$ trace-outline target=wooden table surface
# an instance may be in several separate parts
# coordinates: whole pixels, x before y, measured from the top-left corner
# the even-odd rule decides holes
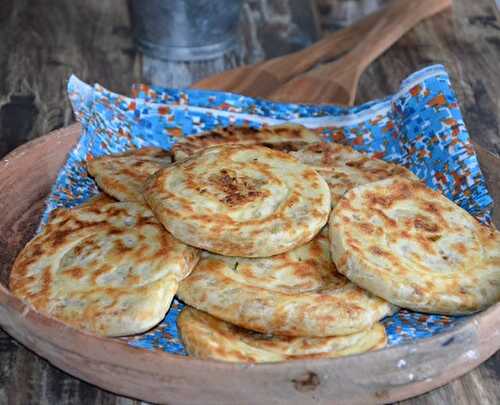
[[[65,92],[65,81],[71,72],[88,81],[97,81],[116,92],[127,93],[131,83],[141,79],[141,59],[133,47],[129,18],[125,0],[96,0],[75,2],[40,0],[36,2],[4,0],[0,11],[0,157],[21,143],[73,121]],[[405,36],[369,68],[362,78],[357,101],[361,102],[382,96],[396,90],[401,79],[421,67],[435,63],[446,64],[461,104],[464,119],[473,140],[496,156],[500,156],[500,81],[498,67],[500,60],[500,16],[494,0],[455,0],[454,9],[421,24]],[[131,404],[140,402],[112,394],[69,376],[20,345],[0,330],[0,404]],[[292,32],[289,24],[297,17],[292,12],[299,0],[249,0],[244,7],[246,60],[254,62],[294,48],[268,46],[271,41],[281,41]],[[478,368],[441,388],[401,403],[408,404],[500,404],[500,351]],[[323,26],[329,26],[327,17],[341,6],[372,8],[384,0],[317,0]],[[482,165],[495,201],[500,201],[500,166]],[[500,227],[500,210],[495,211],[495,224]]]

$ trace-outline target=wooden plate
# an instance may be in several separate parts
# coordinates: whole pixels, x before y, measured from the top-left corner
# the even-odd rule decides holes
[[[131,347],[121,340],[102,338],[78,331],[36,312],[12,295],[7,288],[9,272],[14,258],[27,241],[31,238],[38,223],[45,199],[68,152],[75,143],[80,132],[80,125],[73,125],[35,140],[15,150],[0,163],[0,206],[2,216],[0,220],[0,325],[14,338],[56,366],[77,377],[116,393],[149,401],[173,404],[240,403],[317,403],[390,402],[407,398],[435,388],[469,371],[497,351],[500,346],[500,304],[495,305],[452,330],[414,344],[397,346],[370,353],[335,359],[293,361],[273,364],[235,364],[199,360],[158,351],[150,351]]]

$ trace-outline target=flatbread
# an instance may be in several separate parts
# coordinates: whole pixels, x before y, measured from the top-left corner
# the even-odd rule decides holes
[[[332,358],[366,352],[384,347],[387,341],[385,328],[378,322],[369,329],[347,336],[317,338],[305,337],[282,337],[265,335],[243,329],[218,319],[208,314],[190,307],[186,307],[179,316],[177,322],[182,339],[188,354],[201,359],[212,359],[230,362],[273,362],[298,359],[325,358]]]
[[[268,334],[292,336],[314,336],[319,337],[351,334],[370,327],[376,322],[395,310],[390,304],[358,287],[337,272],[329,254],[329,242],[326,230],[310,242],[286,253],[272,257],[255,259],[228,257],[202,252],[202,258],[193,272],[180,283],[177,295],[187,304],[240,327]]]
[[[349,146],[340,144],[320,142],[320,143],[311,144],[291,154],[302,162],[309,165],[313,166],[326,181],[330,187],[332,207],[336,205],[342,196],[346,192],[356,186],[380,180],[396,175],[406,177],[415,180],[419,179],[414,174],[404,167],[371,157],[367,154],[355,150]]]
[[[86,201],[79,206],[93,205],[95,207],[106,204],[116,202],[118,201],[105,193],[100,193],[91,197]],[[72,208],[60,207],[56,208],[49,213],[48,222],[52,221],[55,217],[71,209]]]
[[[314,170],[302,164],[288,154],[259,146],[245,145],[224,145],[205,149],[192,157],[161,170],[149,179],[145,191],[145,198],[159,220],[176,238],[190,245],[228,256],[262,257],[278,254],[310,241],[326,223],[330,209],[330,195],[327,184]]]
[[[237,127],[231,126],[224,128],[217,128],[213,130],[199,135],[182,138],[172,147],[172,151],[175,161],[182,160],[208,147],[223,144],[258,144],[275,149],[285,151],[297,150],[312,142],[318,142],[322,140],[321,136],[314,132],[298,124],[280,124],[282,125],[269,126],[265,125],[259,129],[248,127]]]
[[[110,196],[104,193],[99,193],[91,197],[80,206],[82,206],[91,205],[95,207],[111,203],[113,203],[117,202],[117,200]]]
[[[330,228],[332,257],[339,270],[355,283],[377,295],[399,306],[417,311],[450,315],[469,314],[480,310],[500,300],[500,233],[493,229],[480,225],[472,216],[439,193],[428,188],[422,183],[398,177],[388,179],[357,187],[348,192],[334,209],[330,221]]]
[[[90,174],[95,180],[99,187],[108,194],[120,201],[145,203],[142,194],[145,181],[149,176],[153,174],[158,170],[171,164],[172,160],[170,152],[157,148],[144,148],[124,153],[109,155],[94,159],[87,162],[87,167]]]
[[[174,239],[155,218],[150,210],[141,204],[117,202],[105,203],[100,199],[77,208],[61,210],[51,218],[42,232],[29,242],[16,259],[10,275],[10,288],[15,295],[28,302],[39,311],[58,319],[72,326],[105,336],[120,336],[144,332],[162,320],[177,289],[178,282],[189,274],[199,258],[198,251]]]

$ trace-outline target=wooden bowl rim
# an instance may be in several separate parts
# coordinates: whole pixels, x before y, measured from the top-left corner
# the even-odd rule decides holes
[[[205,360],[195,358],[191,356],[185,356],[168,352],[158,349],[151,350],[134,347],[119,338],[111,338],[98,336],[87,332],[76,329],[54,318],[48,317],[15,296],[0,282],[0,304],[7,302],[8,307],[27,319],[31,319],[35,322],[41,322],[50,325],[55,329],[62,330],[69,333],[83,336],[97,341],[101,344],[118,344],[131,353],[141,352],[154,354],[155,359],[160,355],[169,360],[218,365],[222,365],[230,369],[239,369],[241,365],[246,363],[233,363],[209,359]],[[483,311],[471,316],[470,319],[464,321],[449,330],[428,338],[420,339],[414,342],[385,347],[375,351],[335,358],[321,359],[293,360],[265,363],[256,363],[251,366],[257,368],[269,367],[278,369],[280,365],[293,363],[297,364],[328,363],[338,362],[346,359],[375,356],[379,353],[391,351],[392,352],[406,352],[408,348],[417,348],[425,346],[430,346],[444,338],[448,339],[459,334],[469,327],[481,330],[487,329],[483,323],[497,319],[500,325],[500,301]],[[496,350],[500,349],[500,341],[498,341]]]
[[[159,349],[151,350],[133,347],[123,340],[101,337],[75,329],[55,319],[47,317],[13,295],[6,286],[0,283],[0,312],[3,306],[7,311],[8,319],[0,316],[0,322],[9,334],[16,335],[16,330],[10,328],[14,323],[9,324],[9,319],[22,319],[24,331],[29,332],[29,339],[21,341],[36,352],[36,339],[47,341],[46,328],[58,331],[50,342],[62,351],[75,353],[90,360],[100,361],[99,354],[103,349],[112,352],[113,365],[139,371],[149,371],[153,365],[168,364],[174,368],[178,367],[224,374],[241,372],[242,376],[248,373],[285,374],[294,369],[300,370],[321,367],[357,367],[361,370],[364,362],[387,361],[389,355],[391,359],[402,358],[409,352],[436,349],[441,353],[447,350],[446,343],[463,334],[469,332],[478,337],[479,341],[478,354],[476,358],[463,361],[464,368],[453,373],[454,378],[465,373],[497,351],[500,347],[500,302],[466,320],[450,330],[412,343],[401,344],[372,352],[337,358],[325,359],[292,360],[283,362],[250,364],[242,363],[231,363],[213,360],[203,360],[165,352]],[[79,131],[79,123],[43,136],[21,146],[4,157],[0,163],[0,171],[13,160],[21,158],[25,152],[47,142],[54,142],[58,136],[67,136],[71,133]],[[450,379],[436,379],[425,384],[425,390],[409,391],[410,395],[385,397],[383,401],[403,399],[447,383]],[[70,342],[83,340],[95,348],[99,348],[96,353],[86,351],[84,347],[74,347]]]

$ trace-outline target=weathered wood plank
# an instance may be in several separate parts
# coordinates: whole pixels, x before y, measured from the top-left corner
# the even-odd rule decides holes
[[[0,404],[33,404],[48,405],[59,404],[63,405],[78,404],[137,405],[144,402],[114,395],[109,392],[98,389],[92,385],[77,379],[52,366],[45,360],[26,349],[0,330]]]
[[[444,404],[465,405],[477,404],[484,405],[495,405],[499,403],[500,395],[500,387],[498,383],[500,379],[500,352],[498,352],[476,369],[460,378],[453,381],[443,387],[437,389],[425,394],[397,403],[403,405],[440,405]]]
[[[42,0],[34,2],[25,0],[4,0],[0,9],[0,73],[0,157],[16,146],[59,127],[68,125],[72,120],[72,112],[66,94],[66,80],[72,72],[88,82],[98,82],[118,92],[128,93],[131,83],[139,79],[140,71],[133,45],[126,2],[121,0],[105,1],[95,0],[76,2]]]
[[[122,0],[75,2],[41,0],[36,2],[5,0],[0,9],[0,125],[0,156],[19,144],[70,122],[71,114],[65,94],[65,79],[72,72],[90,82],[97,81],[118,92],[127,93],[130,83],[139,79],[140,65],[133,49],[126,2]],[[362,101],[385,95],[397,88],[400,79],[422,65],[439,62],[445,63],[452,76],[468,127],[474,140],[492,152],[500,155],[500,99],[500,81],[496,72],[500,54],[500,25],[493,0],[468,1],[456,0],[454,13],[437,17],[412,31],[367,70],[362,78],[358,100]],[[133,404],[137,402],[105,392],[65,374],[21,346],[0,331],[0,403]],[[286,18],[280,17],[280,13],[289,13],[289,2],[274,0],[253,0],[245,9],[249,16],[247,48],[251,50],[246,59],[253,62],[272,55],[275,49],[285,52],[296,48],[287,44],[287,35],[291,37]],[[402,403],[409,404],[475,403],[496,404],[500,399],[500,352],[479,368],[442,388]],[[352,19],[371,9],[378,0],[357,2],[342,0],[317,0],[322,3],[324,27],[335,26],[335,12],[327,16],[325,10],[329,2],[333,10],[349,2],[351,9],[344,20]],[[282,36],[282,46],[274,48],[272,40],[277,26],[290,34]],[[274,28],[266,31],[259,27],[270,20]],[[486,173],[487,177],[498,177],[498,171]]]

